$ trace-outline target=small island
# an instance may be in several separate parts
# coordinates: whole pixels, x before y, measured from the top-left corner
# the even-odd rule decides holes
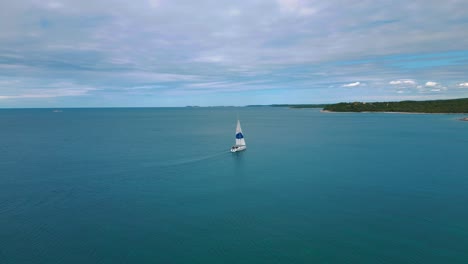
[[[418,113],[468,113],[468,98],[464,98],[462,99],[439,100],[421,101],[412,101],[390,102],[372,102],[368,103],[364,102],[340,103],[326,105],[323,109],[324,111],[335,112],[395,112]]]

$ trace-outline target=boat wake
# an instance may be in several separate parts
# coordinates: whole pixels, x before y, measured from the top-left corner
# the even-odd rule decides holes
[[[229,153],[231,153],[227,150],[222,150],[224,151],[219,151],[208,155],[193,157],[174,160],[170,160],[166,162],[162,163],[157,162],[144,164],[145,167],[170,167],[175,166],[186,165],[204,161],[218,158]]]

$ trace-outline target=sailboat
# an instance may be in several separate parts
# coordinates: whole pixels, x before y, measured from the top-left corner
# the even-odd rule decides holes
[[[238,152],[246,149],[246,145],[244,137],[242,133],[241,125],[239,120],[237,120],[237,124],[235,138],[236,142],[234,146],[232,146],[230,151],[233,152]]]

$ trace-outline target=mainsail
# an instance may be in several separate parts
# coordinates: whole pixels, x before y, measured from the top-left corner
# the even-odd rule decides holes
[[[246,145],[244,137],[242,133],[241,124],[240,126],[240,122],[238,119],[237,123],[236,132],[235,138],[236,136],[236,145],[240,146],[244,146]]]

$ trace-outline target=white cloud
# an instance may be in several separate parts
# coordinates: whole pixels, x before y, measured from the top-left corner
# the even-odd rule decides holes
[[[447,87],[437,82],[429,81],[424,84],[426,85],[419,85],[416,87],[419,93],[443,92],[445,92],[449,89]]]
[[[459,87],[467,87],[468,89],[468,82],[466,82],[458,84]]]
[[[196,81],[198,78],[198,76],[194,75],[177,74],[167,73],[161,73],[141,72],[128,72],[120,76],[124,77],[128,77],[132,80],[137,80],[145,82],[163,82]]]
[[[64,5],[62,3],[54,1],[47,3],[47,8],[52,9],[58,9],[63,7]]]
[[[316,9],[306,5],[305,2],[307,1],[299,0],[277,0],[281,10],[289,13],[293,13],[297,14],[301,16],[309,16],[314,14],[318,12],[317,11]]]
[[[164,88],[167,86],[159,85],[142,85],[140,86],[135,86],[124,88],[124,90],[148,90],[155,89]]]
[[[292,11],[298,8],[299,8],[300,2],[299,0],[279,0],[277,1],[281,9],[289,11]]]
[[[263,85],[263,84],[271,82],[270,80],[258,80],[254,81],[237,82],[225,81],[216,81],[212,82],[194,83],[187,84],[186,87],[191,88],[209,89],[214,88],[220,88],[235,87],[254,86],[258,86],[256,87]]]
[[[238,16],[242,13],[241,12],[239,9],[235,8],[230,8],[228,11],[228,15],[233,17]]]
[[[77,96],[81,96],[86,95],[90,91],[97,90],[93,88],[51,88],[49,89],[30,89],[25,91],[23,90],[21,94],[9,95],[0,95],[0,99],[8,99],[29,98],[51,98],[60,97]]]
[[[229,87],[237,84],[223,81],[218,81],[220,82],[211,82],[197,83],[193,83],[186,85],[187,87],[200,88],[220,87]]]
[[[307,16],[315,14],[317,11],[316,9],[308,7],[303,7],[298,10],[298,13],[303,16]]]
[[[151,8],[158,8],[160,6],[161,2],[161,0],[148,0],[148,3]]]
[[[348,83],[350,84],[345,84],[341,87],[354,87],[362,85],[361,84],[359,81],[358,82]]]
[[[389,84],[394,85],[400,85],[405,84],[410,85],[414,85],[417,83],[413,80],[409,79],[400,79],[402,80],[398,80],[390,81]]]
[[[202,56],[195,59],[194,61],[199,62],[217,63],[225,61],[225,57],[224,56],[214,55],[212,56]]]

